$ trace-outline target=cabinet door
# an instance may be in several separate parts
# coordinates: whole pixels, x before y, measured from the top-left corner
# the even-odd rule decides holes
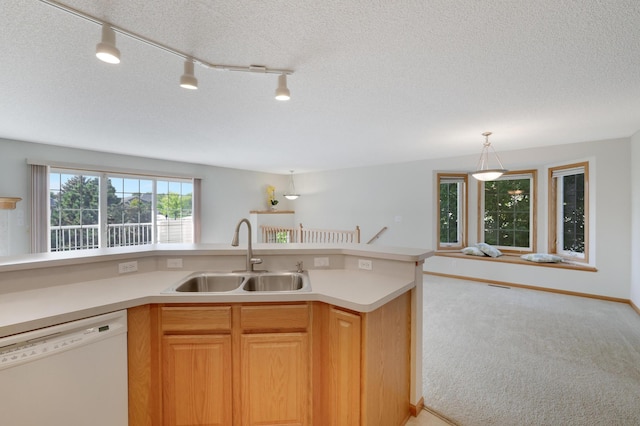
[[[325,390],[328,400],[328,424],[332,426],[348,426],[360,424],[361,368],[361,316],[332,308],[329,313],[329,371],[328,390]]]
[[[232,375],[231,352],[232,348],[230,335],[170,335],[162,337],[163,355],[162,359],[163,405],[163,413],[164,425],[177,426],[207,426],[222,425],[227,426],[232,423]]]
[[[242,426],[259,425],[309,425],[310,390],[309,371],[309,345],[307,333],[270,333],[266,334],[242,334],[241,365],[241,392]]]

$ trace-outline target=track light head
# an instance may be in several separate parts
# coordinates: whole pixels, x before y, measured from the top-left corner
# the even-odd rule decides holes
[[[96,57],[102,61],[111,64],[120,64],[120,53],[115,44],[115,31],[106,23],[102,23],[102,37],[101,42],[96,45]]]
[[[184,73],[180,79],[180,87],[187,89],[196,90],[198,87],[198,82],[194,74],[194,64],[193,60],[185,60],[184,65]]]
[[[290,99],[290,92],[288,88],[287,87],[286,74],[281,74],[278,78],[278,86],[275,92],[275,99],[278,100],[285,101]]]

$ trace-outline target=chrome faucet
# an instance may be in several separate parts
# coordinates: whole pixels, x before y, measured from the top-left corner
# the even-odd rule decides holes
[[[233,238],[231,245],[235,247],[239,245],[239,230],[242,223],[246,223],[248,230],[248,246],[246,258],[246,271],[254,271],[254,265],[262,263],[262,259],[253,257],[252,248],[252,228],[250,223],[248,219],[244,218],[240,220],[236,226]]]

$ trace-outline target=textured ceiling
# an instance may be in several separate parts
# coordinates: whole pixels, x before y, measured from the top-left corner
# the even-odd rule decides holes
[[[630,136],[640,128],[640,3],[636,0],[415,0],[411,1],[331,0],[217,1],[187,0],[67,0],[63,3],[105,21],[210,62],[246,66],[254,64],[295,70],[288,82],[293,99],[282,103],[273,99],[278,76],[217,71],[195,66],[200,89],[192,92],[178,87],[183,64],[180,58],[119,34],[115,37],[123,60],[116,66],[99,62],[94,55],[101,27],[35,0],[4,0],[0,17],[0,137],[4,138],[276,173],[315,171],[480,153],[483,131],[493,131],[492,142],[498,151]]]

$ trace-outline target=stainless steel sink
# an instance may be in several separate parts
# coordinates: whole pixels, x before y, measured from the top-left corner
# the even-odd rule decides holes
[[[229,292],[238,289],[246,278],[244,274],[229,273],[197,272],[191,275],[177,285],[173,290],[177,292]]]
[[[291,272],[284,272],[280,273],[266,273],[252,276],[247,279],[243,286],[244,291],[259,292],[272,292],[295,291],[301,290],[305,285],[305,276],[303,273]]]
[[[262,271],[246,272],[197,272],[190,275],[162,293],[210,293],[245,294],[259,292],[291,292],[310,291],[311,288],[307,272],[274,271],[270,272]]]

